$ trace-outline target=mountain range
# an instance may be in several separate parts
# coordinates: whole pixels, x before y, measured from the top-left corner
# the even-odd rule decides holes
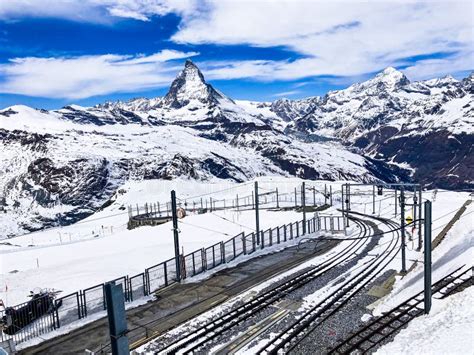
[[[473,172],[474,73],[462,80],[449,77],[411,83],[404,74],[393,68],[387,68],[370,80],[352,85],[346,89],[300,100],[279,99],[273,102],[260,102],[233,100],[208,83],[197,66],[188,60],[164,97],[135,99],[125,102],[109,102],[91,107],[72,105],[49,111],[18,105],[0,110],[0,213],[0,239],[49,226],[70,224],[91,214],[109,201],[124,182],[130,179],[172,179],[176,178],[204,180],[228,179],[240,182],[262,175],[296,176],[307,179],[348,179],[358,181],[419,182],[428,187],[468,190],[473,188]]]

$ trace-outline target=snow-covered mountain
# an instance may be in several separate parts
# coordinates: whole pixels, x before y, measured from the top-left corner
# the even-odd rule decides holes
[[[235,181],[244,181],[260,175],[291,175],[309,179],[350,179],[358,181],[387,181],[408,180],[419,177],[422,164],[435,166],[435,162],[418,163],[401,157],[417,153],[413,148],[399,143],[404,140],[416,148],[418,140],[441,130],[454,139],[435,142],[439,149],[445,147],[446,160],[454,154],[460,163],[453,174],[461,173],[450,186],[472,187],[472,173],[463,169],[473,157],[457,155],[461,148],[450,148],[456,139],[464,146],[463,136],[472,144],[472,76],[460,82],[450,78],[412,83],[401,73],[390,68],[369,81],[319,97],[297,100],[279,100],[269,103],[234,101],[208,84],[195,64],[187,60],[184,68],[171,85],[169,92],[162,98],[141,98],[123,102],[109,102],[92,107],[68,106],[54,111],[38,110],[23,106],[13,106],[0,111],[0,209],[7,212],[0,215],[0,238],[51,225],[71,223],[93,212],[108,202],[127,179],[172,179],[179,176],[199,180],[229,179]],[[440,185],[445,184],[443,178],[439,178]]]
[[[307,114],[295,117],[286,127],[286,132],[312,139],[332,137],[341,140],[344,144],[357,149],[362,154],[413,169],[413,179],[431,186],[459,189],[472,189],[474,181],[473,171],[474,165],[474,156],[472,151],[474,142],[474,98],[473,86],[474,74],[460,81],[449,76],[444,78],[411,83],[402,73],[389,67],[372,79],[359,84],[355,84],[344,90],[329,92],[325,97],[313,99],[311,108]]]

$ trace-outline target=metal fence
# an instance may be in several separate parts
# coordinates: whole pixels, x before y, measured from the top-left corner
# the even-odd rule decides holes
[[[342,216],[316,216],[305,221],[299,221],[260,231],[260,238],[257,238],[255,233],[246,234],[241,233],[228,240],[195,251],[181,257],[181,265],[183,278],[189,278],[215,268],[238,258],[243,255],[251,254],[261,249],[290,241],[303,235],[317,231],[344,231],[344,221]],[[15,331],[8,332],[4,330],[0,332],[0,340],[13,339],[17,344],[96,313],[106,310],[105,291],[105,284],[99,284],[56,299],[50,308],[40,316],[35,316],[34,311],[28,310],[28,302],[0,311],[3,323],[8,324],[9,313],[16,313],[18,318]],[[145,269],[143,273],[132,276],[123,276],[114,280],[116,284],[122,284],[126,302],[131,302],[151,294],[178,281],[176,270],[176,260],[173,258]]]

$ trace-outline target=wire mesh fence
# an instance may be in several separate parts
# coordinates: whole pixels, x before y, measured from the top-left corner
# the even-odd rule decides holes
[[[0,334],[1,340],[13,339],[17,344],[94,314],[106,310],[105,291],[105,284],[99,284],[56,299],[46,305],[46,299],[35,308],[28,302],[12,307],[0,312],[4,329]],[[215,268],[236,259],[241,256],[251,254],[260,249],[287,242],[306,234],[318,231],[344,231],[344,219],[340,216],[315,216],[307,220],[299,221],[260,231],[260,238],[254,233],[246,234],[242,232],[226,241],[222,241],[180,257],[181,274],[183,278],[189,278]],[[151,294],[178,281],[175,257],[145,269],[143,273],[132,276],[123,276],[111,281],[122,285],[126,302],[132,302]]]

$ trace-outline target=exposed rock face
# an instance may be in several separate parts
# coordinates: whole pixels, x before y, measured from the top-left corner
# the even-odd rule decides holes
[[[472,90],[473,74],[461,81],[448,76],[443,78],[411,83],[402,73],[392,68],[388,68],[372,79],[360,84],[355,84],[344,90],[331,92],[321,99],[314,99],[311,111],[289,123],[286,129],[287,133],[300,137],[304,135],[309,139],[318,139],[330,137],[337,139],[347,146],[357,149],[362,153],[384,161],[397,163],[413,170],[413,179],[430,186],[452,189],[473,189],[473,175],[468,173],[468,167],[472,162],[466,157],[472,146],[472,129],[474,121],[474,102]]]
[[[119,186],[129,179],[174,179],[178,177],[198,180],[227,179],[239,182],[261,175],[290,175],[310,179],[349,179],[359,181],[418,181],[430,186],[459,189],[473,189],[473,180],[473,74],[461,81],[448,77],[412,83],[399,71],[389,68],[366,82],[355,84],[344,90],[330,92],[323,97],[312,97],[302,100],[281,99],[274,102],[233,101],[207,83],[196,65],[187,60],[183,70],[173,82],[166,97],[149,99],[141,98],[123,102],[109,102],[89,108],[71,105],[55,111],[35,110],[22,105],[0,110],[0,205],[8,214],[0,214],[0,238],[51,225],[71,223],[97,210],[112,197]]]
[[[203,75],[196,65],[188,59],[183,70],[172,83],[170,89],[162,102],[164,106],[177,109],[184,107],[192,103],[193,101],[197,101],[202,104],[215,105],[219,103],[219,100],[229,100],[210,85],[206,83]]]

